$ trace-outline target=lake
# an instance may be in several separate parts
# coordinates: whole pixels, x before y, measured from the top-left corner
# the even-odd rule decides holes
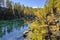
[[[4,20],[6,21],[3,20],[1,21],[0,22],[0,40],[24,40],[23,36],[23,32],[29,29],[29,25],[28,24],[24,24],[24,20]]]

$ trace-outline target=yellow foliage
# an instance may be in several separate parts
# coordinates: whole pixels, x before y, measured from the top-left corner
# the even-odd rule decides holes
[[[40,9],[34,9],[33,13],[34,12],[34,15],[36,15],[36,20],[33,23],[31,23],[30,28],[33,31],[29,32],[29,36],[32,38],[30,40],[45,40],[45,39],[43,39],[45,37],[45,35],[49,31],[47,29],[48,24],[50,29],[49,30],[54,34],[56,34],[56,32],[54,32],[59,30],[59,27],[57,27],[56,25],[49,25],[49,24],[46,23],[45,22],[51,23],[55,21],[53,20],[55,18],[56,15],[55,15],[55,13],[58,13],[60,19],[60,5],[59,4],[60,4],[60,1],[57,0],[48,0],[48,4],[47,5],[45,5],[45,7],[42,9],[41,7]],[[48,17],[46,17],[46,14],[48,14],[48,13],[50,14]],[[54,8],[55,10],[53,10]],[[58,16],[56,17],[57,18]],[[58,11],[56,12],[56,11]],[[46,21],[46,20],[48,20]],[[56,8],[56,9],[55,8]],[[47,19],[46,19],[47,18]],[[40,22],[40,23],[39,23]]]
[[[57,25],[52,25],[51,27],[50,25],[50,30],[53,31],[54,31],[57,30],[55,31],[59,30],[59,27],[55,26]]]
[[[31,38],[32,36],[31,40],[43,40],[43,36],[42,35],[46,33],[47,33],[47,31],[44,26],[46,26],[45,23],[38,24],[36,20],[35,22],[31,23],[30,29],[34,32],[30,32],[29,35]]]

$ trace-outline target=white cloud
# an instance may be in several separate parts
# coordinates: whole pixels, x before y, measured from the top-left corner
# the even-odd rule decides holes
[[[37,6],[33,6],[35,7],[31,7],[34,8],[39,8]]]

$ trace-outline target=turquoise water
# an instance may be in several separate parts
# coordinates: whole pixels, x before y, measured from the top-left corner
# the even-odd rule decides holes
[[[22,20],[5,20],[7,21],[2,20],[1,22],[0,20],[0,40],[24,40],[23,36],[22,36],[24,31],[28,30],[29,26],[28,28],[29,25],[28,24],[24,24],[24,21]]]

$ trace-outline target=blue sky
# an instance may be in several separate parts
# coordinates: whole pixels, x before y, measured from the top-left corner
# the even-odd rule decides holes
[[[35,8],[43,8],[46,1],[47,0],[11,0],[15,3],[20,3],[22,5]]]

